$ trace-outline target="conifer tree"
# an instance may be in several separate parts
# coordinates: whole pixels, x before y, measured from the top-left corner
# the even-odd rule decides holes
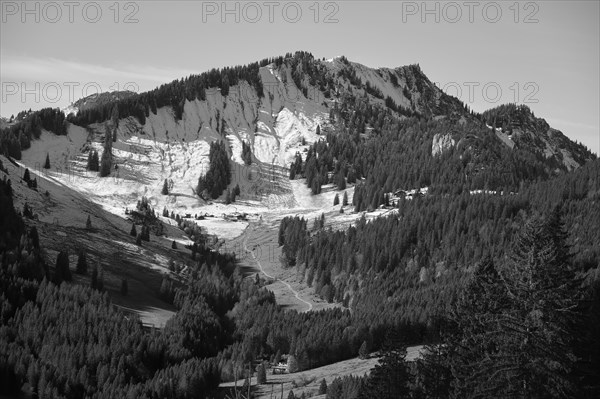
[[[25,182],[29,182],[31,180],[30,175],[29,169],[27,168],[26,167],[24,174],[23,179]]]
[[[392,399],[409,397],[409,387],[412,382],[412,378],[408,369],[408,365],[405,359],[406,355],[406,349],[402,347],[387,350],[379,361],[377,365],[372,369],[363,392],[361,398],[365,398]]]
[[[294,373],[298,371],[298,362],[296,356],[292,355],[289,355],[287,363],[287,368],[289,373]]]
[[[58,255],[57,255],[55,271],[55,278],[54,280],[57,285],[64,281],[71,281],[72,279],[71,272],[69,266],[69,257],[68,252],[64,251],[60,251]]]
[[[327,394],[327,383],[325,379],[322,379],[320,384],[318,393],[319,395],[323,395]]]
[[[267,381],[266,370],[264,363],[262,363],[258,366],[257,373],[257,384],[261,385],[266,384]]]
[[[339,204],[339,195],[336,193],[334,197],[333,204],[335,206]]]
[[[91,230],[92,228],[92,224],[90,215],[88,215],[86,222],[86,228],[87,230]]]
[[[365,341],[364,340],[359,349],[359,358],[361,359],[365,359],[367,358],[369,354],[367,342]]]
[[[99,156],[97,151],[93,150],[91,150],[88,155],[87,169],[91,171],[99,171]]]
[[[44,165],[44,169],[50,169],[50,165],[49,154],[47,153]]]
[[[132,226],[130,231],[130,235],[134,237],[137,237],[137,230],[135,224],[136,223],[132,223]]]
[[[161,193],[164,195],[169,195],[168,182],[166,178],[164,181],[163,187],[161,191]]]
[[[112,165],[112,145],[113,141],[109,126],[106,123],[105,127],[104,150],[101,157],[100,166],[100,177],[105,177],[109,175],[111,171]]]
[[[347,192],[344,191],[344,193],[342,201],[342,206],[347,206],[348,204],[348,199]]]
[[[86,254],[84,250],[80,249],[78,256],[78,259],[76,267],[76,272],[79,274],[83,275],[87,274],[87,263]]]

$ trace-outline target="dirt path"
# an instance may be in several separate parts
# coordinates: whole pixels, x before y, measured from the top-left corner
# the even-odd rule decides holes
[[[309,311],[313,310],[313,303],[308,301],[301,298],[299,293],[286,281],[269,274],[264,269],[260,259],[256,257],[255,251],[248,250],[247,244],[249,236],[252,235],[255,228],[253,225],[250,225],[244,234],[243,247],[246,252],[251,256],[260,270],[267,278],[275,280],[284,284],[287,288],[294,296],[297,300],[308,306],[304,311]]]

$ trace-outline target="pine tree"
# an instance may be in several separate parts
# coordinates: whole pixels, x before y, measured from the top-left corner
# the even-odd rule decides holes
[[[31,178],[30,177],[30,173],[28,168],[26,168],[24,173],[23,180],[26,182],[30,182]]]
[[[236,184],[235,189],[234,187],[234,192],[235,196],[239,196],[241,192],[240,189],[239,184]]]
[[[57,256],[55,270],[55,276],[54,283],[59,284],[64,281],[71,281],[72,277],[69,265],[69,256],[67,251],[60,251]]]
[[[262,363],[258,366],[257,373],[257,384],[261,385],[266,384],[267,381],[266,370],[264,363]]]
[[[533,398],[557,398],[572,397],[577,390],[573,377],[575,356],[573,352],[575,329],[581,319],[578,309],[580,301],[580,281],[570,264],[567,245],[559,214],[556,210],[544,220],[536,217],[527,222],[519,234],[513,247],[513,253],[501,276],[489,257],[479,265],[459,302],[444,342],[445,346],[441,358],[447,358],[446,366],[452,370],[454,391],[453,395],[457,397],[483,396],[488,397],[508,397],[521,395]]]
[[[342,201],[342,206],[347,206],[348,204],[348,199],[347,192],[344,191],[344,193]]]
[[[503,396],[502,390],[508,382],[499,376],[492,379],[488,377],[497,365],[503,364],[504,356],[497,345],[504,340],[504,332],[499,330],[496,326],[499,318],[506,310],[509,302],[506,289],[492,259],[488,256],[478,265],[458,302],[457,309],[451,314],[451,322],[446,328],[445,348],[435,347],[428,356],[439,356],[438,363],[430,371],[436,369],[442,377],[448,374],[443,368],[450,368],[454,377],[454,395],[467,397],[472,396],[476,392],[484,392],[488,395],[495,396]],[[428,391],[438,393],[449,388],[447,383],[431,379],[429,383],[435,385],[426,387]],[[427,358],[432,361],[436,359]]]
[[[164,181],[163,187],[161,193],[164,195],[169,195],[168,182],[166,178]]]
[[[47,153],[44,165],[44,169],[50,169],[50,165],[49,154]]]
[[[175,240],[173,240],[172,243],[172,249],[177,249],[177,245]]]
[[[100,163],[100,177],[104,177],[109,176],[112,168],[112,146],[113,140],[108,125],[105,125],[104,151],[103,151]]]
[[[98,172],[99,170],[99,156],[97,151],[93,150],[89,152],[88,159],[87,169],[91,171],[95,171]]]
[[[137,235],[136,240],[136,245],[142,246],[142,237],[141,233]]]
[[[298,362],[295,356],[293,355],[289,355],[287,363],[287,368],[289,373],[294,373],[298,371],[299,371],[298,366]]]
[[[135,223],[132,223],[132,226],[130,231],[130,235],[134,237],[137,237],[137,231]]]
[[[323,395],[327,394],[327,383],[325,379],[322,379],[320,384],[318,393],[319,395]]]
[[[336,193],[334,197],[333,204],[335,206],[339,204],[339,195]]]
[[[392,399],[409,397],[409,387],[412,382],[412,378],[408,369],[408,365],[405,359],[406,351],[404,347],[387,350],[376,366],[372,369],[361,397],[367,398]]]
[[[505,342],[515,344],[505,351],[514,357],[510,364],[516,368],[515,374],[506,376],[512,382],[507,392],[519,392],[530,397],[571,397],[576,390],[576,384],[573,379],[574,359],[573,347],[577,331],[573,329],[581,318],[579,312],[581,279],[577,275],[571,263],[559,209],[555,208],[545,219],[534,218],[527,223],[519,235],[513,253],[510,271],[507,279],[509,283],[509,296],[512,305],[510,311],[503,315],[502,322],[506,329]]]
[[[84,250],[80,249],[78,256],[78,259],[76,267],[76,273],[83,275],[87,274],[87,263],[86,254]]]
[[[365,341],[363,341],[363,342],[359,349],[359,358],[361,359],[365,359],[367,358],[369,354],[367,342]]]

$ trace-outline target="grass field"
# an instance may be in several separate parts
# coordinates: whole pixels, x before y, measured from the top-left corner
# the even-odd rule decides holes
[[[318,395],[319,386],[322,379],[325,379],[328,385],[336,378],[349,375],[358,376],[362,376],[368,373],[378,362],[378,357],[371,357],[366,359],[355,358],[313,369],[291,374],[279,374],[273,375],[270,369],[267,370],[267,383],[262,385],[256,385],[256,376],[253,377],[251,381],[254,398],[259,399],[280,399],[283,391],[283,398],[286,399],[292,390],[297,398],[304,393],[308,397],[324,399],[326,395]],[[407,348],[407,353],[406,360],[412,361],[419,357],[424,346],[420,345]],[[239,390],[243,385],[245,380],[237,380],[239,381],[225,383],[220,386],[224,388],[232,389],[236,384]]]

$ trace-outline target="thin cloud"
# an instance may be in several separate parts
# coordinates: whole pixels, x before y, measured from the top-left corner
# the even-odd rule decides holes
[[[3,57],[0,78],[4,81],[37,81],[70,82],[74,81],[83,82],[108,82],[106,83],[129,81],[145,86],[149,84],[159,85],[197,72],[181,69],[175,69],[163,68],[146,65],[136,65],[108,66],[54,58],[39,58],[18,56],[16,57]]]

